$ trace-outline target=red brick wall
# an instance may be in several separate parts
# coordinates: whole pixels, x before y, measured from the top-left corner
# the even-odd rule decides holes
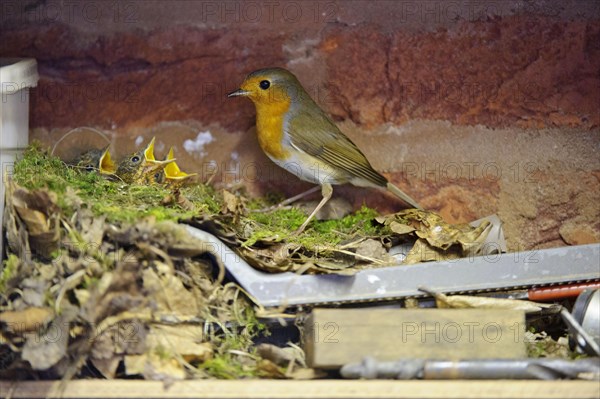
[[[131,149],[136,136],[150,137],[156,134],[161,145],[178,147],[206,127],[215,138],[202,155],[180,152],[178,158],[192,171],[203,169],[208,161],[231,162],[231,152],[239,153],[239,162],[261,164],[265,169],[275,168],[260,152],[252,135],[240,135],[254,125],[254,108],[244,99],[226,100],[225,93],[236,88],[248,71],[267,66],[283,66],[295,72],[317,101],[333,115],[379,169],[429,207],[453,221],[464,221],[498,212],[504,220],[512,248],[561,245],[599,240],[600,234],[600,156],[600,6],[594,1],[344,1],[112,1],[6,1],[0,5],[0,56],[36,57],[41,78],[31,97],[31,136],[52,143],[74,126],[93,126],[110,132],[119,153]],[[397,209],[400,205],[373,191],[345,187],[339,190],[357,206],[364,201],[385,210]],[[272,180],[266,172],[258,179],[245,179],[252,193],[278,188],[290,194],[300,189],[289,176]]]

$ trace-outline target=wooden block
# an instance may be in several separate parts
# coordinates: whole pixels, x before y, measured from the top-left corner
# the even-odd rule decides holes
[[[523,311],[489,309],[314,309],[305,326],[305,350],[309,366],[317,368],[338,368],[347,363],[359,362],[367,355],[382,361],[392,361],[405,358],[442,359],[458,360],[463,359],[496,358],[522,358],[526,356],[524,340],[525,320]]]
[[[58,381],[0,381],[0,392],[2,396],[16,399],[39,398],[73,399],[146,398],[166,398],[170,399],[199,398],[223,399],[240,398],[260,399],[265,398],[353,398],[357,399],[376,398],[422,398],[465,399],[534,398],[539,399],[600,398],[600,384],[596,381],[496,381],[441,381],[341,380],[290,381],[257,379],[246,380],[197,380],[171,381],[168,385],[161,381],[121,380],[73,380],[64,382]]]

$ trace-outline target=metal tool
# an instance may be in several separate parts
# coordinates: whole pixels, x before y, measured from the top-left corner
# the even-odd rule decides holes
[[[366,358],[360,363],[347,364],[341,368],[341,374],[344,378],[353,379],[363,378],[370,379],[479,379],[535,379],[544,380],[567,379],[596,379],[600,377],[600,358],[588,358],[573,361],[569,360],[544,358],[534,359],[486,359],[451,361],[441,360],[407,359],[391,362],[378,362],[372,358]]]
[[[211,253],[218,253],[229,274],[251,295],[261,304],[266,307],[332,303],[385,301],[402,298],[427,296],[417,288],[423,285],[441,293],[471,293],[596,280],[600,280],[600,244],[594,244],[465,258],[449,261],[431,262],[414,265],[403,265],[361,270],[352,276],[326,275],[300,275],[289,272],[270,274],[254,269],[232,250],[213,235],[190,226],[186,226],[191,236],[200,239],[203,245],[211,245]]]
[[[575,303],[572,314],[573,318],[580,326],[581,330],[571,329],[569,342],[571,349],[577,349],[591,355],[599,355],[600,339],[600,289],[595,290],[587,290],[580,294]]]
[[[558,284],[550,286],[537,287],[527,288],[523,290],[492,294],[491,296],[499,298],[526,300],[540,302],[555,302],[563,299],[572,298],[577,298],[583,291],[587,290],[600,289],[600,281],[589,281],[587,282],[565,284]]]
[[[563,320],[567,326],[570,333],[576,337],[577,343],[582,350],[589,354],[593,356],[600,356],[600,348],[598,344],[595,340],[581,325],[569,312],[566,308],[562,307],[560,314]]]

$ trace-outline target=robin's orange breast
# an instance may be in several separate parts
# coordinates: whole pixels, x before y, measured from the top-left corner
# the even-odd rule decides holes
[[[261,147],[266,154],[271,158],[279,160],[284,160],[289,157],[289,151],[282,145],[284,134],[284,128],[285,118],[290,106],[290,100],[276,103],[270,103],[267,105],[257,105],[257,119],[256,123],[258,140]]]

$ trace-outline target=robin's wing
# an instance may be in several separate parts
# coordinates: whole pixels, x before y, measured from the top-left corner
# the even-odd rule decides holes
[[[372,168],[366,157],[350,139],[346,137],[328,117],[322,112],[307,112],[299,111],[294,117],[292,122],[287,124],[287,131],[292,145],[308,154],[329,165],[347,172],[351,175],[361,178],[377,186],[386,186],[388,180]]]

